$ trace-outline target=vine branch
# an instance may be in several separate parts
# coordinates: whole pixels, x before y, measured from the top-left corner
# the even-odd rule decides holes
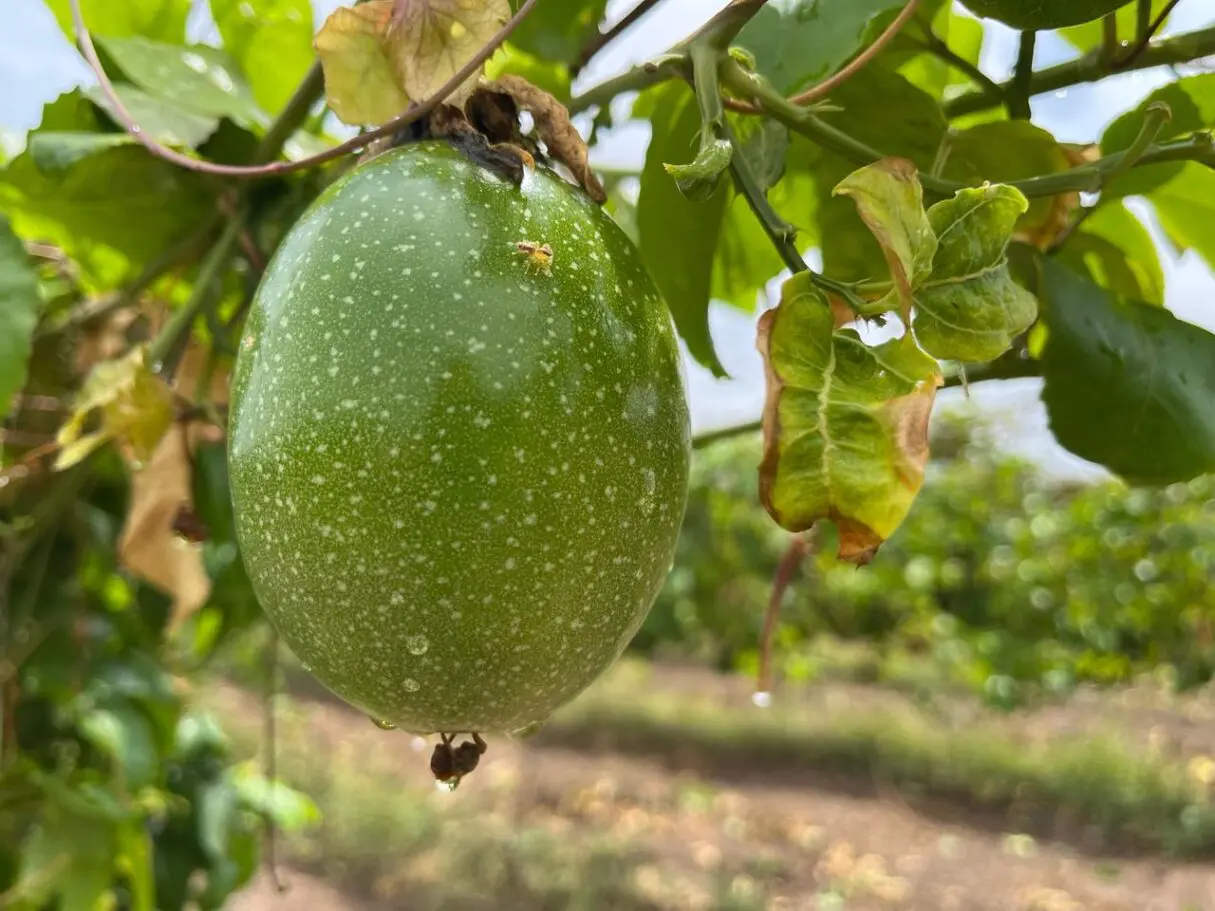
[[[1031,119],[1030,97],[1033,93],[1032,88],[1034,52],[1036,45],[1036,32],[1032,30],[1021,31],[1013,79],[1005,94],[1006,104],[1010,118],[1017,119]]]
[[[1136,42],[1124,56],[1110,61],[1110,68],[1116,72],[1126,69],[1140,57],[1149,46],[1153,38],[1180,0],[1169,0],[1156,17],[1149,22],[1151,5],[1150,0],[1139,0],[1138,15],[1138,32]]]
[[[926,24],[924,37],[912,39],[923,48],[966,76],[982,91],[997,100],[1003,98],[1004,90],[1000,85],[977,66],[954,51]]]
[[[571,76],[575,76],[588,65],[592,58],[655,7],[662,0],[640,0],[635,7],[620,20],[605,31],[597,32],[583,47],[576,62],[570,68]]]
[[[493,54],[535,7],[539,0],[526,0],[515,15],[458,71],[431,96],[383,125],[315,155],[294,161],[274,161],[256,165],[226,165],[190,157],[161,144],[141,128],[119,98],[101,63],[81,12],[81,0],[69,0],[77,41],[88,65],[96,76],[116,118],[130,135],[156,157],[191,171],[240,179],[258,179],[310,168],[364,147],[376,139],[394,134],[403,127],[426,116],[478,69]],[[272,136],[273,126],[261,143],[263,150],[274,149],[274,158],[288,136]],[[319,65],[315,63],[306,80],[323,79]],[[279,123],[290,122],[280,116]],[[300,100],[299,92],[291,101]]]

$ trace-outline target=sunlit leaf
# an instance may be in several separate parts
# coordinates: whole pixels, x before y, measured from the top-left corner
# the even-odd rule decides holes
[[[172,395],[165,383],[152,372],[146,361],[146,348],[136,347],[121,359],[100,363],[93,368],[73,403],[73,410],[57,434],[57,442],[61,449],[55,464],[57,471],[69,467],[98,446],[111,440],[118,441],[129,458],[138,462],[147,461],[173,421]],[[95,412],[101,413],[98,430],[84,434],[84,424]]]
[[[981,21],[963,14],[950,3],[944,3],[931,20],[932,32],[957,56],[974,65],[978,65],[983,45],[984,29]],[[970,77],[936,55],[927,51],[920,51],[911,58],[898,66],[898,72],[920,88],[939,98],[951,87],[970,84]],[[909,45],[916,31],[914,26],[909,26],[909,34],[900,37],[895,46]]]
[[[1101,14],[1090,15],[1090,20],[1077,25],[1061,29],[1059,34],[1073,45],[1082,51],[1090,51],[1100,46],[1103,40]],[[1100,4],[1097,9],[1120,6],[1116,13],[1117,32],[1120,40],[1129,43],[1135,40],[1137,15],[1136,2],[1124,0],[1120,4],[1115,0],[1089,0],[1095,4]],[[1153,20],[1169,5],[1169,0],[1151,0],[1151,13]]]
[[[167,42],[182,43],[185,37],[185,27],[190,8],[190,0],[80,0],[85,23],[95,35],[114,37],[141,36]],[[74,30],[69,0],[44,0],[53,13],[64,34],[74,41]]]
[[[1017,219],[1027,208],[1027,200],[1017,189],[1003,185],[994,185],[983,188],[962,189],[954,198],[937,203],[928,210],[928,219],[939,241],[930,276],[915,289],[914,335],[925,351],[937,357],[967,361],[988,361],[1007,351],[1016,337],[1033,323],[1037,315],[1037,299],[1011,278],[1006,251]]]
[[[320,816],[318,808],[310,798],[277,780],[273,781],[267,780],[253,763],[244,763],[232,770],[231,781],[243,804],[250,809],[268,816],[280,827],[289,831],[305,828],[319,820]]]
[[[166,145],[193,148],[201,144],[214,133],[219,123],[218,117],[193,113],[151,95],[128,83],[114,84],[115,92],[125,108],[145,134]],[[98,87],[92,86],[82,90],[91,101],[112,116],[112,101]],[[119,122],[115,119],[113,124],[120,128]]]
[[[13,233],[6,218],[0,215],[0,418],[7,416],[13,398],[25,385],[32,336],[42,305],[38,290],[37,275],[21,241]]]
[[[1211,267],[1215,269],[1215,231],[1211,230],[1215,222],[1215,171],[1195,162],[1185,164],[1179,175],[1151,193],[1148,197],[1155,209],[1161,225],[1179,254],[1191,249],[1202,256]]]
[[[1120,200],[1114,199],[1102,203],[1067,240],[1055,258],[1088,277],[1097,284],[1122,296],[1161,306],[1164,302],[1165,282],[1155,242],[1141,221]]]
[[[178,46],[139,37],[116,38],[98,37],[97,43],[133,83],[145,92],[179,110],[202,116],[225,117],[247,129],[262,129],[270,119],[258,106],[248,85],[234,60],[221,50],[205,45]]]
[[[411,98],[420,100],[431,96],[466,64],[499,30],[511,15],[508,0],[394,0],[394,9],[387,36],[387,51],[397,77],[397,82]],[[475,73],[447,99],[453,104],[461,104],[472,92],[480,73]]]
[[[273,114],[283,108],[313,62],[312,40],[313,30],[311,3],[305,0],[209,0],[210,10],[222,37],[225,51],[238,61],[251,87],[254,98],[262,109]]]
[[[334,113],[344,122],[351,125],[378,125],[402,113],[409,104],[409,96],[399,84],[384,46],[384,39],[392,13],[392,0],[374,0],[354,7],[338,7],[327,20],[315,39],[315,46],[324,70],[327,100]]]
[[[158,757],[151,726],[147,717],[136,706],[124,701],[114,701],[111,705],[93,709],[82,716],[79,723],[84,736],[96,746],[111,756],[116,763],[128,791],[133,792],[154,782],[158,773]]]
[[[922,189],[915,164],[905,159],[889,158],[857,170],[835,186],[832,195],[844,195],[852,198],[862,219],[877,240],[885,256],[904,316],[910,312],[914,289],[922,284],[932,269],[938,241],[923,207]]]
[[[1044,384],[1042,395],[1056,440],[1075,454],[1103,465],[1133,483],[1163,484],[1186,480],[1215,469],[1215,335],[1173,316],[1167,310],[1116,296],[1100,288],[1060,264],[1047,259],[1042,264],[1043,318],[1050,330],[1042,358]]]
[[[569,101],[571,83],[568,69],[547,59],[540,58],[526,52],[512,42],[508,42],[486,62],[485,78],[494,80],[504,75],[511,74],[521,76],[539,88],[545,90],[564,103]]]
[[[921,486],[928,453],[928,419],[941,377],[937,363],[917,347],[909,334],[876,347],[866,346],[854,330],[835,330],[832,310],[803,272],[785,281],[779,306],[761,317],[758,345],[766,363],[768,393],[764,414],[765,451],[760,474],[761,499],[775,520],[790,531],[802,531],[827,518],[839,528],[841,559],[866,563],[902,521]]]

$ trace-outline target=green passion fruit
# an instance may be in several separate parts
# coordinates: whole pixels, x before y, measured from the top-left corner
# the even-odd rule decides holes
[[[1068,27],[1095,20],[1128,4],[1132,0],[962,0],[962,5],[977,15],[995,19],[1013,27],[1024,30],[1053,29]]]
[[[232,498],[242,554],[257,597],[283,639],[321,683],[380,723],[416,732],[511,732],[534,727],[591,683],[616,659],[638,629],[669,571],[686,501],[690,438],[682,369],[671,319],[631,242],[614,222],[581,192],[546,169],[529,170],[517,187],[441,142],[425,141],[395,149],[358,166],[320,196],[282,242],[261,281],[242,340],[233,378],[229,456]]]

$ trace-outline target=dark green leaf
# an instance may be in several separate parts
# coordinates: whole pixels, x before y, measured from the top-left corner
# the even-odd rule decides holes
[[[1200,163],[1186,163],[1178,176],[1152,192],[1148,197],[1155,208],[1162,227],[1178,252],[1193,250],[1203,257],[1210,266],[1215,267],[1215,207],[1215,172]]]
[[[1160,484],[1186,480],[1215,469],[1215,336],[1175,317],[1165,309],[1114,296],[1049,258],[1042,263],[1043,317],[1050,331],[1042,359],[1045,383],[1042,395],[1056,439],[1071,452],[1103,465],[1133,483]]]
[[[1142,223],[1119,199],[1105,201],[1070,237],[1055,258],[1088,277],[1097,284],[1122,296],[1136,299],[1158,306],[1163,306],[1165,285],[1155,242]]]
[[[312,48],[313,28],[312,7],[308,0],[210,0],[210,11],[222,36],[225,50],[238,62],[250,85],[254,98],[261,109],[274,114],[283,108],[316,58]]]
[[[36,168],[45,175],[52,176],[67,169],[82,159],[102,151],[120,146],[135,144],[135,139],[124,133],[66,132],[36,132],[30,136],[26,147]]]
[[[761,120],[760,125],[742,144],[741,150],[760,189],[765,192],[777,184],[784,175],[789,141],[789,131],[780,123],[766,118]]]
[[[189,0],[82,0],[81,5],[85,23],[95,35],[118,37],[142,36],[162,41],[180,43],[184,41],[186,20],[191,6]],[[74,31],[69,0],[45,0],[63,31],[69,38],[74,40]]]
[[[1121,115],[1108,126],[1101,138],[1101,149],[1103,156],[1129,148],[1140,131],[1147,106],[1155,102],[1166,102],[1171,112],[1171,119],[1165,122],[1157,136],[1157,142],[1215,127],[1215,73],[1205,73],[1181,78],[1154,91],[1133,110]],[[1168,162],[1134,168],[1105,188],[1104,195],[1132,195],[1149,193],[1176,177],[1185,165],[1181,162]]]
[[[1014,28],[1036,30],[1057,29],[1095,20],[1134,0],[962,0],[962,5],[977,15],[996,19]]]
[[[114,85],[115,92],[133,118],[145,133],[163,144],[181,147],[193,148],[203,143],[217,128],[219,121],[217,117],[194,114],[152,96],[127,82]],[[112,103],[98,87],[89,87],[82,90],[90,100],[112,116]],[[115,120],[115,126],[122,126]]]
[[[722,176],[729,166],[733,153],[732,145],[728,140],[718,139],[701,148],[696,157],[690,164],[679,164],[664,163],[663,167],[674,180],[681,194],[693,202],[705,202],[712,196],[720,184]]]
[[[909,333],[876,347],[866,346],[854,330],[835,330],[832,309],[803,272],[785,281],[779,306],[765,313],[760,322],[759,346],[766,363],[768,395],[764,418],[765,449],[760,471],[760,493],[765,506],[776,521],[791,532],[808,529],[821,519],[830,519],[839,529],[841,558],[864,563],[902,522],[922,483],[928,452],[928,419],[940,379],[938,364],[919,349]]]
[[[596,35],[607,4],[607,0],[562,0],[558,2],[541,3],[512,35],[512,43],[540,60],[573,64],[578,60],[586,43]]]
[[[98,38],[98,44],[134,84],[155,98],[180,110],[201,116],[226,117],[249,129],[264,127],[268,118],[258,107],[251,91],[235,62],[223,51],[204,45],[179,46],[137,37],[122,38]]]
[[[1038,315],[1036,298],[1011,278],[1006,252],[1017,220],[1029,203],[1017,189],[1003,185],[992,185],[984,188],[962,189],[952,199],[939,202],[928,209],[928,219],[938,240],[930,277],[915,288],[914,334],[925,351],[940,358],[968,361],[989,361],[1008,350],[1015,338],[1032,324]]]
[[[726,375],[714,351],[708,324],[708,309],[714,256],[721,231],[723,214],[729,195],[723,187],[704,203],[692,203],[679,192],[663,163],[685,156],[693,146],[700,129],[700,114],[693,94],[686,86],[672,83],[653,90],[652,136],[646,157],[637,209],[637,219],[641,253],[675,319],[675,323],[692,356],[719,376]]]
[[[25,385],[33,331],[36,325],[41,307],[37,275],[21,241],[12,231],[6,218],[0,214],[0,418],[7,416],[13,398]]]
[[[903,6],[902,0],[774,0],[762,8],[742,30],[736,42],[754,55],[760,73],[768,78],[779,91],[788,94],[830,75],[848,60],[862,45],[873,20],[885,13]]]

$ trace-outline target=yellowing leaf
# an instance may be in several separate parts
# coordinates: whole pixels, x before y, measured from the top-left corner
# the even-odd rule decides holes
[[[421,100],[431,96],[464,66],[498,31],[510,16],[509,0],[396,0],[386,44],[387,52],[397,78],[397,82],[411,98]],[[479,77],[477,71],[445,100],[460,107],[471,93]]]
[[[798,273],[783,284],[780,304],[760,318],[758,346],[766,364],[767,396],[764,413],[764,456],[760,471],[760,497],[771,516],[788,531],[804,531],[823,518],[833,521],[840,531],[840,558],[865,564],[903,520],[921,486],[928,453],[927,424],[941,375],[937,362],[918,348],[909,333],[876,347],[866,346],[854,330],[836,328],[830,303],[812,286],[807,273]]]
[[[832,195],[848,195],[854,200],[859,214],[876,238],[888,263],[902,313],[906,317],[912,305],[912,291],[930,272],[937,245],[937,241],[924,210],[922,189],[915,164],[907,159],[887,158],[855,171],[835,186]]]
[[[327,99],[330,107],[343,122],[352,125],[376,125],[386,122],[404,111],[409,104],[409,96],[398,84],[386,51],[385,39],[392,14],[393,0],[376,0],[352,8],[340,7],[333,12],[317,35],[314,44],[324,71]]]
[[[199,424],[165,434],[145,467],[132,475],[130,506],[118,545],[119,560],[135,574],[174,598],[169,629],[174,628],[203,605],[209,596],[211,584],[203,564],[200,551],[184,542],[174,530],[174,522],[182,506],[191,503],[191,473],[189,456],[201,431]]]
[[[54,467],[59,470],[69,467],[109,440],[117,441],[128,458],[141,462],[149,458],[173,421],[172,393],[163,381],[150,370],[146,363],[146,349],[139,346],[120,359],[97,363],[86,379],[74,404],[73,410],[56,436],[60,451]],[[87,435],[83,435],[85,420],[98,409],[101,415],[100,429]]]

